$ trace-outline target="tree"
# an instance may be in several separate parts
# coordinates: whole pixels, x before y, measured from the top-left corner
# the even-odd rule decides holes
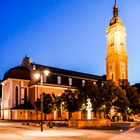
[[[124,84],[126,85],[122,85],[122,88],[126,91],[126,95],[130,103],[129,106],[130,111],[131,109],[131,113],[135,115],[136,114],[140,113],[140,95],[137,88],[129,85],[129,83]]]
[[[68,114],[69,118],[67,119],[70,119],[71,115],[70,114],[74,112],[79,111],[80,106],[79,103],[78,95],[78,91],[74,91],[74,92],[71,90],[65,90],[65,91],[61,96],[62,101],[63,103],[64,109],[68,111],[69,115]]]
[[[54,109],[56,109],[60,110],[61,108],[62,101],[61,96],[53,94],[52,94],[54,106]]]
[[[54,105],[54,110],[58,110],[58,117],[61,117],[61,113],[62,105],[62,101],[61,96],[53,94],[52,94]]]
[[[115,107],[117,111],[121,113],[122,114],[127,114],[125,113],[129,105],[129,102],[126,96],[125,90],[122,90],[122,88],[116,85],[115,84],[115,83],[110,80],[108,81],[107,81],[103,83],[99,82],[98,84],[97,82],[99,93],[98,95],[102,98],[99,98],[97,95],[97,100],[100,100],[97,102],[101,104],[99,105],[102,105],[100,109],[100,110],[104,111],[107,115],[107,118],[110,118],[110,111],[112,107]]]
[[[127,115],[127,111],[129,106],[129,101],[126,95],[126,94],[125,90],[122,90],[120,86],[119,89],[116,100],[113,102],[113,106],[115,106],[117,111],[117,112],[121,113],[122,116],[126,116]]]
[[[101,109],[102,103],[101,89],[99,89],[99,84],[93,84],[93,81],[86,81],[85,86],[83,86],[79,87],[79,91],[80,93],[78,97],[80,100],[80,102],[81,108],[83,104],[87,104],[87,99],[89,98],[91,102],[92,106],[92,112],[93,110],[96,117],[96,112],[99,111],[100,107]],[[82,108],[85,110],[86,110],[86,107]]]
[[[53,100],[51,94],[43,94],[43,113],[48,114],[50,114],[53,110],[54,105]]]
[[[113,83],[113,82],[109,80],[110,81],[106,81],[103,86],[102,89],[102,102],[104,105],[104,110],[107,115],[107,118],[110,118],[109,113],[111,109],[112,105],[113,107],[113,102],[117,99],[118,95],[118,94],[120,91],[119,87],[114,84],[116,83]]]
[[[53,99],[52,98],[51,94],[47,94],[43,93],[43,111],[45,119],[46,119],[46,114],[50,114],[52,111],[54,107]],[[41,111],[41,102],[40,98],[37,98],[37,102],[36,100],[35,105],[37,109],[37,110]]]

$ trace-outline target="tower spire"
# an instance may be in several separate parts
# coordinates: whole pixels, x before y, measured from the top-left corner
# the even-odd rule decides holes
[[[114,10],[113,11],[113,15],[114,17],[118,17],[118,8],[116,0],[115,1],[115,3],[113,8]]]

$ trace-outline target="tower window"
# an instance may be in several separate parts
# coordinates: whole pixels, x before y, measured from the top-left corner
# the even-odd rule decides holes
[[[124,77],[124,71],[122,74],[122,79],[126,79]]]
[[[111,75],[111,79],[113,80],[113,72]]]

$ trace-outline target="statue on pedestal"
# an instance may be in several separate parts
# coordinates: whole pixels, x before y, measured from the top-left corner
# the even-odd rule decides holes
[[[91,115],[92,105],[90,99],[88,97],[87,102],[87,108],[86,106],[87,114],[87,119],[90,120],[91,119]]]

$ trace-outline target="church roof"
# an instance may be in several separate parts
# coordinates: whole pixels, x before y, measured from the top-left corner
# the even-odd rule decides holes
[[[19,66],[12,68],[7,71],[4,75],[3,81],[4,80],[8,78],[23,79],[28,80],[32,79],[30,77],[30,72],[28,68],[23,66]]]
[[[39,70],[44,69],[45,71],[45,69],[49,70],[52,74],[61,75],[59,76],[63,75],[67,76],[71,77],[69,76],[80,78],[94,79],[99,80],[103,80],[103,77],[101,76],[89,74],[80,72],[73,71],[71,70],[67,70],[59,68],[48,66],[37,64],[35,64],[36,70]],[[33,62],[32,65],[34,65]]]
[[[35,81],[33,77],[34,73],[36,71],[38,71],[38,72],[42,70],[48,70],[50,71],[50,75],[47,77],[47,81],[46,82],[50,84],[58,84],[57,77],[58,76],[62,77],[61,78],[61,84],[64,85],[69,85],[69,78],[72,78],[73,87],[79,85],[77,84],[82,82],[82,80],[97,80],[105,81],[105,77],[103,76],[101,76],[90,74],[79,72],[74,71],[70,70],[63,69],[49,66],[37,64],[29,62],[28,61],[27,63],[27,58],[24,58],[24,60],[20,67],[19,66],[12,68],[5,73],[4,76],[3,80],[5,80],[9,78],[20,79],[26,80],[30,80],[31,81],[31,85],[37,82],[38,81]],[[26,63],[23,63],[25,62],[26,60]],[[34,69],[35,67],[35,71],[34,71]]]
[[[111,20],[109,25],[111,26],[112,25],[116,23],[121,24],[119,25],[123,25],[122,20],[118,17],[113,17]]]
[[[123,25],[122,20],[119,18],[118,13],[118,7],[116,1],[116,0],[115,1],[115,3],[113,9],[113,17],[110,22],[109,26],[110,26],[116,23]]]

